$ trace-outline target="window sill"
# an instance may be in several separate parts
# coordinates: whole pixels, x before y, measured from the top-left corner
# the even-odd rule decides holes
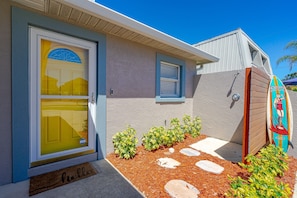
[[[185,101],[185,97],[173,98],[168,98],[157,96],[156,98],[156,102],[159,103],[184,103]]]

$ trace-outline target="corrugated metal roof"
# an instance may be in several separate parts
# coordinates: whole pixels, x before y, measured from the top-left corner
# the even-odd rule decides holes
[[[157,30],[126,16],[94,2],[95,1],[81,0],[10,0],[44,13],[46,15],[78,25],[100,32],[110,34],[135,42],[140,43],[182,58],[196,61],[198,64],[218,61],[218,58],[212,55],[194,47],[193,46]]]

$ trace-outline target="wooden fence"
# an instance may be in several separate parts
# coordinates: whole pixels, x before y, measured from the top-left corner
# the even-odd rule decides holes
[[[246,69],[245,85],[244,114],[244,123],[242,153],[242,161],[244,161],[245,156],[248,154],[256,154],[262,147],[268,143],[268,139],[266,127],[267,111],[267,100],[270,77],[266,73],[259,69],[254,67]]]

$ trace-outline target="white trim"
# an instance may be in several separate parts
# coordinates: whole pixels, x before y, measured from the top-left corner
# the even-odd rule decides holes
[[[90,15],[114,24],[126,29],[130,30],[134,32],[162,43],[181,50],[185,52],[193,54],[192,60],[197,61],[197,64],[202,63],[200,60],[203,59],[203,63],[217,62],[220,59],[200,49],[198,49],[187,43],[171,36],[151,27],[137,21],[120,13],[110,9],[104,6],[97,3],[93,0],[59,0],[59,3],[64,4],[70,7],[86,13]],[[47,1],[42,0],[36,1],[38,0],[11,0],[31,8],[48,14],[48,9]]]
[[[34,27],[29,27],[29,71],[30,111],[30,163],[41,160],[44,160],[90,150],[95,150],[95,124],[96,116],[95,112],[96,106],[96,101],[93,102],[96,91],[96,47],[96,43],[91,42],[58,33],[52,32]],[[88,116],[89,120],[88,127],[88,146],[83,147],[54,153],[53,154],[41,155],[41,151],[40,130],[40,104],[39,100],[43,98],[49,98],[72,99],[88,99]],[[89,54],[88,67],[88,78],[89,84],[88,90],[89,96],[65,96],[45,95],[41,95],[40,90],[40,69],[39,65],[40,61],[40,48],[41,44],[40,42],[42,38],[48,40],[56,42],[63,44],[77,47],[88,50]]]
[[[106,7],[95,2],[90,1],[86,0],[63,0],[63,4],[64,3],[79,10],[81,10],[99,18],[100,18],[117,25],[130,30],[137,33],[173,47],[195,55],[207,60],[210,62],[216,62],[220,59],[212,55],[194,47],[191,45],[182,41],[162,32],[137,21],[122,14],[112,10]]]

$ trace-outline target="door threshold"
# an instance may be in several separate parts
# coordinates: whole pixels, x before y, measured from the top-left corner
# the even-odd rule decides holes
[[[98,153],[96,152],[94,153],[85,155],[65,160],[52,163],[39,166],[28,169],[28,177],[30,177],[46,173],[61,169],[80,164],[87,162],[89,162],[94,161],[98,159]]]

